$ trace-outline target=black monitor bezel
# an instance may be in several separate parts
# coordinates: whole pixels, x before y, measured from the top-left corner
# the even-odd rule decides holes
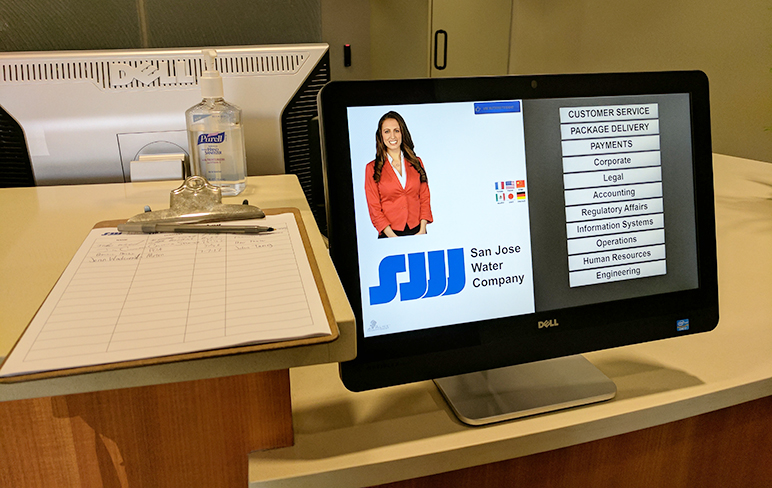
[[[357,358],[341,364],[341,378],[348,389],[358,391],[587,352],[713,330],[718,322],[718,298],[713,181],[708,82],[707,76],[701,71],[585,74],[332,82],[323,88],[318,98],[325,158],[324,170],[330,253],[355,314],[357,325]],[[356,106],[499,100],[669,94],[686,93],[690,96],[699,287],[695,289],[499,319],[365,338],[363,330],[356,237],[354,224],[354,203],[346,108]],[[675,321],[686,316],[690,319],[689,331],[676,332]],[[538,320],[556,320],[560,327],[538,328]],[[630,318],[630,310],[636,310],[635,317]]]

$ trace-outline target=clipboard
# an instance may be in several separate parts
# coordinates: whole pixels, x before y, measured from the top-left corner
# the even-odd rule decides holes
[[[308,261],[324,312],[330,335],[240,345],[160,356],[90,365],[64,368],[0,377],[0,383],[11,383],[108,371],[195,360],[238,355],[257,352],[333,342],[341,335],[332,312],[332,308],[310,242],[306,228],[299,210],[290,206],[270,209],[263,209],[266,215],[293,214],[303,245],[303,253]],[[94,225],[94,229],[115,227],[127,219],[120,220],[103,221]],[[13,354],[33,320],[34,316],[0,366],[1,367]],[[48,295],[41,306],[48,300]],[[35,315],[40,311],[39,307]]]

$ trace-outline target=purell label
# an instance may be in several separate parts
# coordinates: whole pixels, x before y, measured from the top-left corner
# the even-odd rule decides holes
[[[218,144],[224,142],[225,136],[225,132],[218,133],[206,134],[201,134],[198,136],[197,145],[206,144]]]

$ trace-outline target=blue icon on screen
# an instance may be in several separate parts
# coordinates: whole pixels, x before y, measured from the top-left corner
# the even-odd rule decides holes
[[[516,113],[520,112],[520,101],[508,101],[506,102],[479,102],[474,104],[474,111],[476,115],[499,113]]]
[[[677,320],[677,331],[685,331],[689,330],[689,319],[680,319],[682,320]]]

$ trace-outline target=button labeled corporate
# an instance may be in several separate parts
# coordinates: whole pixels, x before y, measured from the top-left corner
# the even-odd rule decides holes
[[[466,280],[464,265],[463,248],[444,250],[395,255],[388,256],[382,259],[378,267],[379,285],[369,288],[370,305],[384,304],[393,301],[399,293],[400,301],[404,301],[456,294],[463,290]],[[409,281],[401,283],[396,282],[398,274],[409,271]]]

